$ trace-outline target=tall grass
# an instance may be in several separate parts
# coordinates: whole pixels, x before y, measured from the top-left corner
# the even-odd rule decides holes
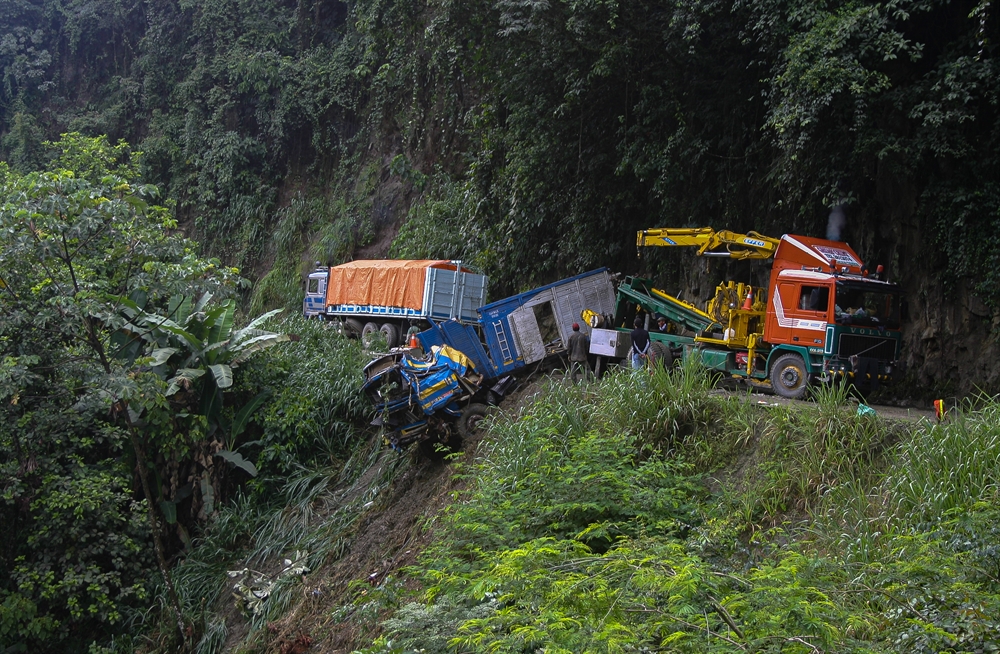
[[[873,483],[884,464],[887,450],[901,437],[901,427],[878,416],[861,414],[850,400],[850,388],[833,385],[815,388],[813,403],[790,406],[754,402],[751,397],[728,397],[719,399],[722,424],[708,443],[715,449],[715,458],[702,455],[698,461],[703,466],[708,462],[724,463],[721,473],[727,482],[724,488],[729,503],[744,528],[754,531],[776,525],[788,520],[799,521],[808,520],[829,494],[846,484]]]
[[[897,537],[935,529],[978,506],[995,504],[1000,493],[1000,402],[994,399],[980,399],[974,402],[968,402],[943,424],[922,420],[890,451],[885,453],[884,463],[877,472],[853,477],[827,498],[822,512],[817,515],[816,531],[846,552],[852,560],[867,563],[884,557]]]
[[[910,521],[925,522],[976,501],[992,501],[996,499],[1000,480],[1000,403],[991,400],[981,408],[975,409],[969,404],[944,425],[924,423],[922,429],[900,447],[898,464],[889,472],[884,483],[885,491],[893,497],[892,508],[897,516],[906,516]]]
[[[890,652],[993,651],[1000,637],[1000,548],[996,548],[997,485],[1000,459],[998,405],[987,402],[946,424],[910,426],[858,411],[844,387],[818,389],[813,403],[791,407],[713,392],[711,380],[694,367],[651,374],[619,371],[585,387],[553,382],[517,414],[496,415],[465,498],[436,523],[436,542],[413,571],[425,585],[430,606],[412,605],[384,625],[387,634],[367,652],[390,652],[401,643],[484,651],[625,651],[664,648],[695,652],[746,651],[843,651]],[[725,503],[701,494],[694,470],[716,471],[716,486],[727,490]],[[465,611],[444,621],[442,614],[456,604]],[[677,639],[647,638],[652,632]]]
[[[314,572],[337,560],[350,550],[355,526],[362,513],[379,508],[379,501],[395,477],[407,468],[411,459],[383,449],[373,438],[340,469],[303,470],[288,482],[281,495],[270,508],[262,507],[251,498],[241,497],[232,505],[220,511],[217,520],[174,572],[174,581],[188,620],[203,631],[195,650],[202,654],[216,654],[226,641],[230,627],[220,616],[223,603],[234,601],[229,592],[234,582],[226,572],[246,568],[272,578],[274,583],[261,611],[246,615],[250,629],[244,643],[254,643],[268,623],[280,619],[301,595],[300,579],[295,575],[279,576],[285,558],[293,558],[296,552],[305,552],[307,566]]]
[[[680,366],[670,370],[658,367],[651,371],[616,371],[606,376],[594,391],[593,413],[600,427],[610,433],[620,433],[635,439],[642,449],[664,453],[671,453],[705,435],[715,423],[718,416],[715,405],[710,396],[715,380],[694,357],[690,357]]]

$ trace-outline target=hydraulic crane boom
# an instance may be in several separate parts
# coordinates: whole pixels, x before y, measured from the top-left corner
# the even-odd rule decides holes
[[[698,256],[709,256],[739,259],[754,259],[767,260],[773,258],[780,240],[751,231],[747,234],[740,234],[725,230],[717,231],[708,227],[703,228],[659,228],[639,231],[637,235],[637,255],[641,255],[641,248],[651,246],[670,247],[679,246],[698,247]]]

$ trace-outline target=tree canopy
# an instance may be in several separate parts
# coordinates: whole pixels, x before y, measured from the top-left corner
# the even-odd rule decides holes
[[[158,544],[160,528],[145,524],[145,509],[172,489],[166,479],[157,483],[161,495],[155,497],[148,479],[163,470],[147,460],[147,447],[168,461],[187,457],[208,434],[186,425],[170,408],[169,390],[156,357],[148,357],[140,328],[122,311],[140,297],[145,307],[164,306],[174,294],[194,294],[208,300],[212,293],[231,294],[240,280],[235,270],[198,255],[196,244],[174,233],[177,225],[168,207],[156,204],[157,188],[137,183],[133,153],[124,145],[70,133],[52,147],[56,151],[49,170],[23,174],[4,169],[0,197],[0,357],[0,448],[3,452],[2,507],[4,530],[0,559],[9,577],[0,588],[3,643],[74,647],[69,637],[80,628],[94,635],[121,622],[124,610],[147,601],[150,568],[154,567],[150,535]],[[142,479],[143,494],[134,495],[133,474]],[[163,549],[156,547],[162,572],[166,570]]]
[[[128,139],[143,151],[145,173],[176,203],[180,224],[227,260],[266,273],[259,261],[272,253],[283,267],[297,268],[299,256],[337,261],[410,210],[424,229],[397,244],[397,251],[477,260],[505,291],[597,265],[631,266],[629,232],[654,225],[702,224],[775,233],[794,231],[823,234],[831,207],[842,206],[848,219],[844,235],[866,256],[890,262],[903,277],[912,258],[928,258],[954,282],[972,278],[982,299],[996,307],[994,246],[980,238],[998,219],[996,20],[991,1],[900,0],[855,2],[739,1],[492,3],[469,0],[423,6],[408,0],[306,1],[291,4],[257,0],[157,3],[51,0],[41,4],[5,3],[0,126],[4,156],[16,170],[37,166],[43,156],[39,141],[70,129]],[[264,304],[291,302],[296,290],[285,272],[257,290]],[[296,198],[317,200],[304,221],[291,210]],[[538,246],[529,253],[517,246],[524,238]],[[463,238],[433,237],[434,228]]]

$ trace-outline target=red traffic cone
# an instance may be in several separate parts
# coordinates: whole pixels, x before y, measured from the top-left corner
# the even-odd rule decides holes
[[[749,287],[747,295],[742,306],[742,310],[748,311],[752,309],[753,300],[753,296],[752,287]]]

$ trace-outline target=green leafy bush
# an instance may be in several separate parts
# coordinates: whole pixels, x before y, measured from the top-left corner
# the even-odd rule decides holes
[[[458,503],[434,523],[435,542],[410,573],[423,583],[424,602],[383,608],[395,612],[366,654],[410,653],[429,643],[430,651],[501,651],[618,652],[660,650],[683,652],[884,652],[999,651],[1000,557],[996,543],[995,483],[1000,473],[990,467],[995,401],[941,425],[919,424],[911,431],[877,416],[860,415],[842,387],[819,390],[817,403],[792,410],[710,393],[710,383],[679,370],[671,373],[614,375],[585,389],[552,383],[514,416],[493,418],[482,461],[465,472],[471,484]],[[750,458],[735,455],[720,483],[730,502],[705,492],[689,459],[712,470],[734,448],[753,448]],[[757,526],[746,529],[744,506],[752,506]]]
[[[251,455],[262,474],[257,483],[268,484],[281,480],[302,466],[327,466],[345,460],[359,442],[359,431],[370,411],[370,402],[360,393],[361,369],[366,362],[360,342],[338,333],[330,323],[290,316],[275,326],[296,336],[296,341],[263,352],[243,365],[243,377],[237,390],[249,398],[265,390],[271,394],[269,399],[256,416],[257,429],[247,432],[242,450]]]

